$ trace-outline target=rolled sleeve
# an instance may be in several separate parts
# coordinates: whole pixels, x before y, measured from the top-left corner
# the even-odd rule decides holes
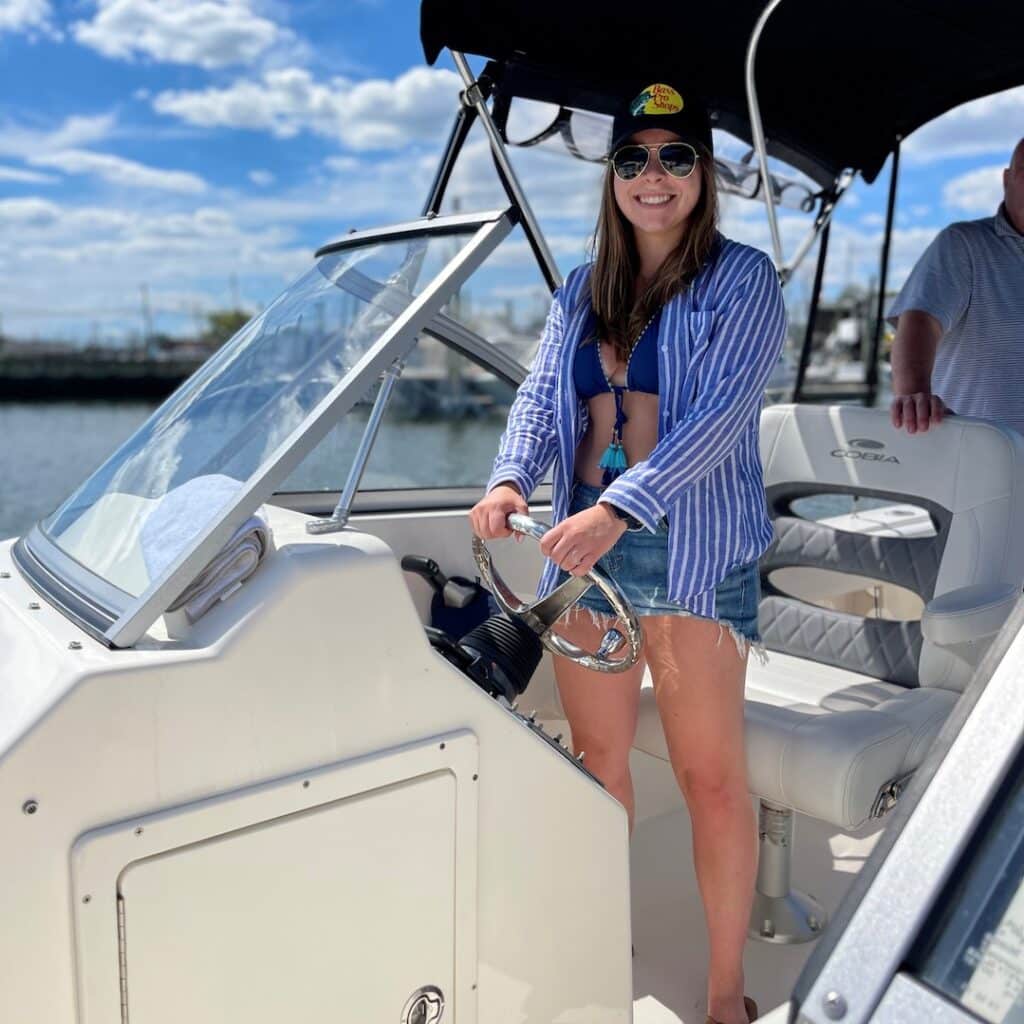
[[[949,331],[964,315],[969,305],[973,279],[973,266],[968,245],[956,225],[951,225],[939,233],[919,259],[888,312],[887,321],[896,327],[900,314],[912,310],[920,310],[933,316],[941,325],[944,333]]]
[[[737,284],[716,317],[711,341],[702,357],[697,376],[697,391],[684,416],[659,441],[648,458],[625,471],[607,488],[601,497],[634,516],[652,531],[683,491],[714,470],[734,450],[742,433],[760,409],[764,388],[781,352],[786,330],[786,313],[776,271],[767,257],[759,260]]]

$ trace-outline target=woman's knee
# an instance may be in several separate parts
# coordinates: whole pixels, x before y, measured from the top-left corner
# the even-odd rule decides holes
[[[676,765],[676,774],[681,790],[689,805],[701,808],[715,808],[750,800],[745,769],[731,763],[689,764]]]
[[[576,754],[584,753],[584,765],[606,783],[628,778],[630,745],[622,743],[611,743],[606,736],[579,734],[573,733],[573,747]]]

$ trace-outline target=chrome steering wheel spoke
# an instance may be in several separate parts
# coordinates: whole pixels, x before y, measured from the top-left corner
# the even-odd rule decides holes
[[[490,590],[499,606],[505,613],[522,621],[537,634],[544,646],[554,653],[597,671],[612,673],[623,672],[637,663],[642,646],[642,630],[636,613],[612,579],[595,567],[582,576],[571,576],[547,596],[535,602],[524,602],[509,588],[495,568],[489,551],[482,539],[473,536],[473,553],[484,584]],[[615,628],[608,628],[596,652],[588,652],[553,631],[553,625],[574,606],[593,585],[599,588],[624,626],[624,633]],[[508,526],[515,532],[539,541],[551,528],[519,513],[508,516]],[[622,658],[616,660],[611,657],[628,645],[628,649]]]
[[[529,606],[529,611],[543,626],[545,632],[594,585],[588,575],[576,577],[571,576],[546,597]]]

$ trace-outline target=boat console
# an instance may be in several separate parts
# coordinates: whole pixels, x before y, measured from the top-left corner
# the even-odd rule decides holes
[[[406,1021],[579,1019],[624,1024],[631,1001],[628,847],[624,811],[559,740],[488,692],[431,648],[396,556],[380,539],[356,529],[310,536],[305,515],[272,506],[265,510],[275,547],[246,582],[174,640],[158,624],[129,650],[110,649],[36,594],[12,559],[10,542],[0,548],[0,644],[5,653],[0,700],[0,804],[7,814],[0,854],[6,925],[0,932],[0,1020],[79,1021],[199,1022],[351,1019]],[[587,951],[567,963],[564,950]]]

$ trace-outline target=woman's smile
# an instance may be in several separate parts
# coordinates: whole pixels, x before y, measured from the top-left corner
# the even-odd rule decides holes
[[[653,206],[659,206],[664,205],[674,198],[674,194],[662,193],[644,193],[635,197],[642,205]]]

